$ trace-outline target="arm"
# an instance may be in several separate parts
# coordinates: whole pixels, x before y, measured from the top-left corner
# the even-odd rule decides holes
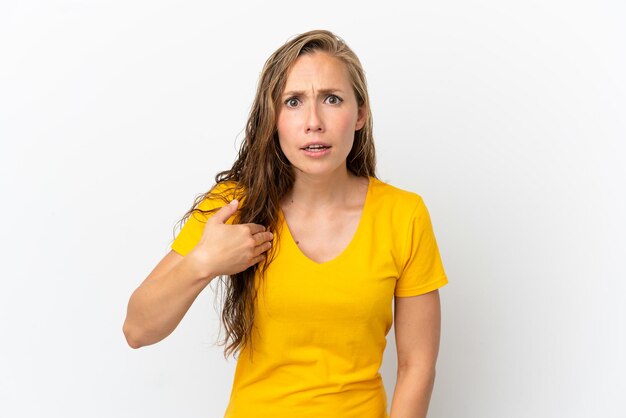
[[[266,252],[271,246],[272,234],[261,225],[251,223],[240,225],[225,225],[236,209],[239,202],[234,201],[215,212],[204,224],[197,221],[187,222],[177,239],[186,231],[188,236],[195,227],[201,235],[198,241],[192,243],[192,249],[188,251],[183,247],[184,256],[172,250],[164,257],[150,274],[131,296],[123,329],[124,334],[129,345],[134,348],[156,343],[169,335],[178,325],[200,292],[216,277],[223,274],[231,275],[242,271],[263,260]]]
[[[171,334],[178,325],[198,295],[216,275],[206,272],[199,271],[198,263],[193,259],[195,255],[193,251],[185,257],[171,250],[157,265],[149,275],[132,294],[128,305],[126,318],[122,328],[129,346],[136,348],[156,343]]]
[[[435,378],[435,368],[439,348],[440,332],[440,302],[438,289],[421,295],[409,297],[395,297],[394,329],[396,341],[398,362],[397,379],[391,406],[391,418],[426,418]]]

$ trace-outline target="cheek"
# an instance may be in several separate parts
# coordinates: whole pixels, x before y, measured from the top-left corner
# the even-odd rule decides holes
[[[280,115],[277,120],[276,127],[280,138],[282,143],[288,136],[293,129],[293,123],[287,116]]]
[[[277,132],[278,142],[281,149],[286,156],[289,156],[291,151],[290,140],[291,135],[289,133],[288,129],[286,129],[285,125],[277,122]]]
[[[347,107],[345,108],[328,115],[332,118],[332,124],[338,128],[345,129],[349,126],[353,126],[356,122],[357,116],[354,111],[350,108]]]
[[[335,120],[335,125],[339,131],[343,132],[347,135],[353,135],[355,131],[356,121],[356,117],[352,114],[345,113]]]

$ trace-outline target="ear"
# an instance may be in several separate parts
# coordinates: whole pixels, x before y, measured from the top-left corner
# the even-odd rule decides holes
[[[358,107],[357,120],[355,126],[355,131],[362,129],[365,124],[367,116],[366,108],[365,105],[361,105]]]

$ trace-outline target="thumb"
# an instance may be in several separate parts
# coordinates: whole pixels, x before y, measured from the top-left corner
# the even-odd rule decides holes
[[[211,218],[217,219],[215,220],[220,223],[224,223],[234,214],[238,207],[239,202],[236,198],[228,204],[222,207],[216,212],[214,214]]]

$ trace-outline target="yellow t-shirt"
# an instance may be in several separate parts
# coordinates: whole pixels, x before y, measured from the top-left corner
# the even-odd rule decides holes
[[[392,324],[392,301],[394,296],[403,297],[419,295],[440,288],[448,282],[441,260],[427,208],[418,194],[400,189],[371,176],[360,222],[351,242],[339,256],[327,262],[317,263],[305,256],[294,242],[281,211],[279,219],[282,225],[277,252],[267,271],[264,284],[260,289],[255,306],[254,356],[251,363],[247,346],[239,353],[230,400],[224,418],[291,418],[295,417],[388,418],[388,400],[379,371],[386,343],[386,336]],[[171,246],[177,252],[185,256],[199,241],[204,224],[191,216]],[[199,206],[204,209],[225,203],[205,200]]]

